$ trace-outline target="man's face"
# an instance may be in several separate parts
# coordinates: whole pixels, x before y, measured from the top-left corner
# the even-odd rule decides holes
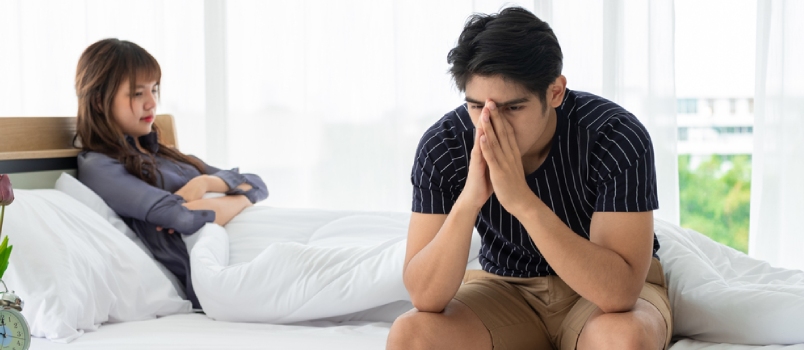
[[[491,100],[496,104],[499,115],[510,123],[513,129],[517,144],[523,158],[538,156],[541,152],[545,143],[550,144],[545,138],[552,139],[554,124],[548,123],[555,114],[553,108],[545,109],[539,98],[520,84],[508,81],[499,76],[492,76],[488,77],[475,75],[467,81],[465,95],[470,116],[474,125],[478,126],[481,112],[487,100]],[[547,126],[553,125],[552,129]]]

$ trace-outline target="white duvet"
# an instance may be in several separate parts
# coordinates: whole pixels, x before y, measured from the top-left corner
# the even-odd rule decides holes
[[[674,334],[708,342],[755,345],[804,343],[804,271],[773,268],[766,262],[754,259],[738,251],[713,241],[700,233],[657,220],[654,227],[661,245],[659,252],[669,287],[669,295],[674,317]]]
[[[391,321],[401,312],[410,307],[408,294],[402,282],[402,275],[409,213],[378,213],[312,210],[282,209],[256,206],[249,208],[238,216],[224,228],[210,223],[186,241],[191,251],[191,269],[194,288],[205,313],[215,320],[251,322],[286,323],[325,318]],[[476,237],[474,251],[479,250],[479,242]]]
[[[409,306],[409,297],[402,282],[402,269],[409,213],[340,212],[319,210],[252,207],[242,213],[224,228],[211,224],[200,230],[188,244],[191,248],[192,277],[196,292],[207,315],[217,320],[255,322],[288,323],[321,318],[365,317],[389,321]],[[659,252],[670,287],[669,292],[674,314],[674,335],[711,342],[742,344],[783,344],[804,343],[804,271],[777,269],[713,241],[699,233],[657,220],[654,226],[662,247]],[[479,247],[476,233],[471,252],[477,252]],[[470,255],[470,263],[477,267],[475,257]]]

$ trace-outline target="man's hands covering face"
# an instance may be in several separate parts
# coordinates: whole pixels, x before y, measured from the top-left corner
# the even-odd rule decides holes
[[[521,153],[518,147],[512,125],[508,121],[500,112],[493,101],[487,100],[477,124],[477,133],[479,137],[474,146],[475,150],[479,141],[482,157],[486,166],[492,190],[496,195],[501,204],[509,212],[516,216],[520,209],[526,205],[527,195],[532,193],[525,179]],[[476,162],[473,156],[472,163]],[[472,170],[470,165],[470,175]]]
[[[482,154],[480,140],[483,133],[481,129],[477,127],[476,132],[474,145],[471,153],[467,181],[462,193],[462,197],[466,196],[470,202],[471,206],[479,210],[489,198],[493,191],[489,175],[489,171],[487,163]]]

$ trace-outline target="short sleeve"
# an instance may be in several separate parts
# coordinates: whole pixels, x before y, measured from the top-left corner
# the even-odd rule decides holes
[[[658,209],[658,204],[654,156],[652,144],[645,128],[638,121],[629,119],[614,119],[613,122],[603,127],[598,135],[593,156],[597,161],[596,167],[598,171],[596,211],[603,212],[637,212],[650,211]]]
[[[464,187],[468,172],[468,150],[472,149],[474,129],[465,104],[446,114],[426,131],[421,138],[416,150],[415,157],[411,173],[411,182],[413,186],[412,201],[412,212],[428,214],[448,214],[451,210]]]
[[[411,180],[413,187],[412,212],[431,214],[448,214],[457,199],[457,194],[453,192],[448,176],[452,176],[444,174],[432,157],[435,153],[439,160],[444,158],[442,156],[448,152],[448,148],[443,143],[433,148],[428,148],[425,141],[419,147],[411,174]]]

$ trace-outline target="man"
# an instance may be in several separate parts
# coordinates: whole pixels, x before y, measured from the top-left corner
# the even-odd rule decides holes
[[[415,309],[397,318],[388,337],[388,349],[663,349],[670,341],[672,321],[663,272],[655,253],[659,246],[653,231],[653,210],[658,208],[652,143],[645,128],[635,117],[621,107],[598,96],[566,89],[566,78],[561,75],[563,55],[550,26],[522,8],[506,8],[498,14],[471,16],[448,58],[455,83],[465,94],[466,103],[443,117],[426,132],[420,142],[412,172],[413,206],[403,278]],[[482,244],[479,259],[484,271],[464,271],[474,225],[481,236]]]

